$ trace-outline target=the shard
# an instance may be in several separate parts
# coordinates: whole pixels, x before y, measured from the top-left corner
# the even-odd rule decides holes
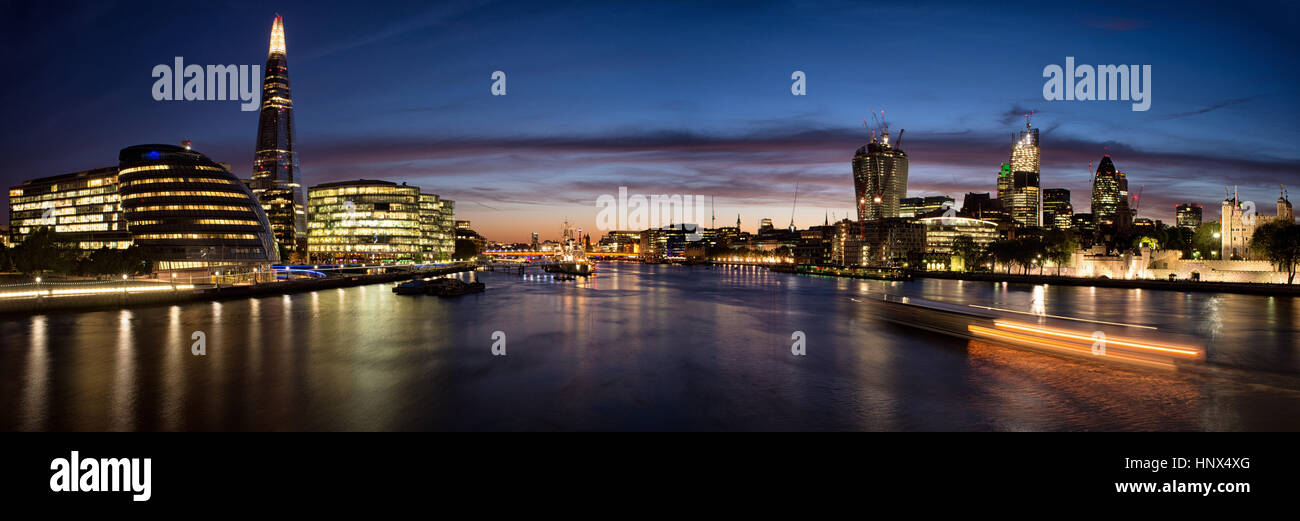
[[[259,199],[267,215],[277,242],[290,251],[301,251],[305,243],[307,230],[305,193],[300,175],[298,160],[294,148],[293,106],[290,90],[283,21],[277,14],[273,22],[262,92],[257,144],[251,187]]]

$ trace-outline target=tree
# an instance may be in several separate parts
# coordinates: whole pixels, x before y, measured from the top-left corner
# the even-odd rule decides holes
[[[1250,250],[1278,266],[1279,270],[1287,273],[1287,284],[1293,284],[1297,269],[1297,264],[1300,264],[1300,225],[1284,221],[1272,221],[1256,228],[1249,244]]]
[[[1013,260],[1022,267],[1022,274],[1028,274],[1030,270],[1036,262],[1040,263],[1045,251],[1042,238],[1038,236],[1029,236],[1019,238],[1014,241]]]
[[[990,255],[996,262],[1005,266],[1007,275],[1009,274],[1013,263],[1016,261],[1016,254],[1018,247],[1016,240],[1008,239],[1000,239],[990,244],[988,250]]]
[[[1221,248],[1221,239],[1213,236],[1220,232],[1221,228],[1219,222],[1213,221],[1212,222],[1204,223],[1197,227],[1191,239],[1192,250],[1194,255],[1202,259],[1215,259]]]
[[[967,271],[974,271],[984,264],[988,255],[986,248],[982,247],[969,235],[964,234],[956,237],[953,241],[952,246],[952,252],[961,259],[964,266]]]
[[[37,227],[22,243],[13,249],[12,256],[16,270],[28,275],[39,275],[46,272],[61,273],[67,273],[75,269],[76,257],[76,252],[53,232],[48,226]]]
[[[1057,274],[1059,277],[1062,265],[1068,262],[1072,259],[1074,253],[1079,247],[1080,242],[1077,236],[1069,231],[1061,230],[1053,230],[1046,233],[1044,237],[1044,248],[1045,252],[1044,257],[1056,264],[1057,270]]]

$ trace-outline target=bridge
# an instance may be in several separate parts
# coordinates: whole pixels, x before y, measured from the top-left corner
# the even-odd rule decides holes
[[[547,257],[555,255],[555,252],[517,251],[489,250],[481,253],[483,255],[495,257],[499,258],[504,257],[525,257],[532,258]],[[639,258],[639,254],[631,253],[605,252],[587,252],[586,255],[592,258],[602,258],[615,259],[622,258],[626,259]]]

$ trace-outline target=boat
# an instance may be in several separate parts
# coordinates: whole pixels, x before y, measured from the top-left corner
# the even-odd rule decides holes
[[[443,297],[453,297],[473,293],[480,293],[485,291],[485,284],[476,281],[468,283],[455,279],[436,279],[435,284],[428,285],[428,294]]]
[[[402,295],[421,295],[427,293],[426,285],[426,281],[422,279],[414,279],[403,283],[402,283],[392,288],[392,290],[395,294]]]
[[[471,293],[479,293],[485,291],[485,285],[477,280],[467,283],[455,278],[434,278],[430,279],[414,279],[395,286],[392,290],[395,294],[404,295],[433,295],[447,297],[459,296]]]
[[[563,226],[561,250],[550,258],[543,267],[544,271],[550,273],[560,273],[578,276],[586,276],[595,271],[594,265],[587,256],[582,244],[582,233],[580,229],[575,232],[566,220]]]

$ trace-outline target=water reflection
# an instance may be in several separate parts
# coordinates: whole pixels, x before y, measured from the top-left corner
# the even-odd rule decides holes
[[[224,302],[28,317],[0,323],[0,428],[110,430],[711,429],[960,430],[1299,429],[1293,384],[1300,371],[1296,329],[1300,314],[1296,299],[922,279],[906,283],[778,274],[750,266],[735,269],[604,263],[595,278],[564,282],[539,272],[463,274],[486,282],[488,292],[450,299],[394,295],[383,285]],[[886,293],[1148,326],[1206,339],[1209,363],[1259,377],[1258,381],[1126,370],[941,336],[875,321],[870,297]],[[507,333],[508,356],[494,357],[490,352],[494,330]],[[791,333],[806,333],[807,357],[790,356]],[[191,333],[206,332],[208,355],[190,354]]]

